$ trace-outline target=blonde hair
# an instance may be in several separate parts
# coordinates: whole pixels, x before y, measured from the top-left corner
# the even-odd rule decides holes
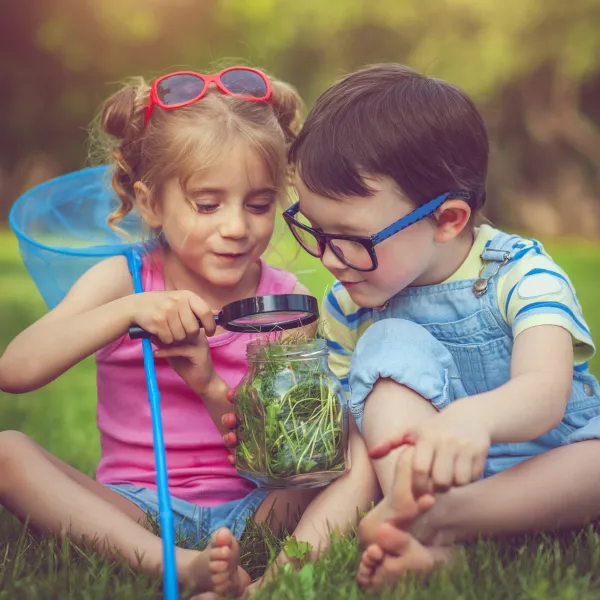
[[[145,127],[145,114],[150,95],[150,85],[142,78],[134,78],[105,101],[97,122],[97,139],[102,160],[113,165],[112,185],[120,199],[122,205],[108,217],[107,222],[114,229],[118,229],[118,224],[135,206],[134,184],[139,181],[145,184],[152,193],[165,179],[178,177],[184,189],[189,178],[205,170],[222,156],[231,141],[237,137],[248,141],[263,159],[283,199],[288,180],[287,150],[299,131],[303,106],[300,97],[292,86],[270,78],[273,94],[271,103],[246,101],[222,94],[212,86],[204,98],[189,106],[172,110],[165,110],[155,107],[147,127]]]

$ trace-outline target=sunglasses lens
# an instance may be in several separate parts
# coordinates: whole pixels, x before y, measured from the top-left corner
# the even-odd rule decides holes
[[[267,84],[264,78],[258,73],[245,69],[233,69],[222,74],[220,79],[223,86],[232,94],[242,96],[258,98],[263,98],[267,96],[268,92]]]
[[[162,80],[158,85],[156,91],[160,102],[167,106],[171,106],[190,101],[199,96],[203,91],[205,84],[203,80],[193,75],[173,75]]]

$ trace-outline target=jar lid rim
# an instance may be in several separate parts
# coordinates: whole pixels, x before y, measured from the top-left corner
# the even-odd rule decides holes
[[[327,341],[322,338],[317,338],[299,343],[287,343],[279,344],[266,340],[257,339],[250,341],[247,345],[247,357],[252,357],[264,355],[268,349],[272,349],[277,356],[295,356],[299,358],[307,358],[323,356],[327,354]]]

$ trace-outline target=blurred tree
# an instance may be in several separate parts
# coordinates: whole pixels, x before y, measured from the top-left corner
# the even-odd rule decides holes
[[[31,166],[44,158],[46,167],[38,175],[77,168],[86,162],[85,129],[101,102],[123,77],[139,73],[151,76],[184,66],[205,69],[222,57],[260,66],[298,86],[309,106],[323,89],[345,73],[373,62],[397,61],[458,84],[473,96],[486,115],[493,143],[488,214],[495,221],[547,234],[600,235],[600,35],[600,0],[503,0],[342,0],[289,2],[284,0],[22,0],[0,14],[0,70],[4,90],[0,100],[0,205],[5,211],[23,185],[32,184]]]

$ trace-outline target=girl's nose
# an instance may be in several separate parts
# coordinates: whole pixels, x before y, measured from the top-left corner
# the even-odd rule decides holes
[[[220,227],[220,235],[225,238],[242,239],[247,236],[247,223],[243,211],[237,210],[227,212]]]

